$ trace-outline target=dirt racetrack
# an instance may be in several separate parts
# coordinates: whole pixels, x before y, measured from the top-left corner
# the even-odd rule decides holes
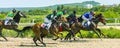
[[[88,38],[80,39],[76,41],[68,42],[70,41],[62,41],[60,40],[54,41],[50,38],[45,38],[44,41],[45,42],[47,46],[46,47],[42,47],[44,46],[42,44],[38,42],[40,46],[35,46],[35,45],[32,40],[32,38],[16,38],[8,37],[6,38],[10,41],[6,41],[2,38],[0,38],[0,48],[116,48],[120,48],[120,39],[101,39],[103,40],[97,39],[90,39]]]

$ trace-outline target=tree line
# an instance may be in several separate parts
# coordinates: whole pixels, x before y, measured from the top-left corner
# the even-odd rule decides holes
[[[81,15],[85,13],[86,12],[92,11],[91,10],[96,12],[98,15],[98,13],[102,13],[106,18],[120,18],[120,10],[119,12],[120,8],[120,5],[108,5],[110,6],[106,5],[108,6],[104,5],[100,6],[96,6],[92,8],[89,9],[89,8],[82,7],[78,6],[72,7],[74,6],[68,6],[60,5],[62,6],[57,6],[56,8],[52,9],[48,8],[44,9],[33,9],[26,11],[22,11],[27,15],[47,15],[51,13],[52,13],[52,11],[57,9],[58,8],[60,8],[62,10],[66,9],[67,10],[67,14],[73,13],[71,12],[74,10],[76,10],[77,14],[77,15]],[[4,13],[2,13],[0,14],[0,18],[5,18],[5,14],[6,16],[8,12]]]

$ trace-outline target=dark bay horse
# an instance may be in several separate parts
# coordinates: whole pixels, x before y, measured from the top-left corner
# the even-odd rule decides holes
[[[0,36],[3,37],[7,42],[7,40],[2,34],[2,29],[4,28],[5,29],[14,30],[18,32],[21,31],[17,29],[18,27],[19,26],[15,23],[19,23],[21,17],[25,17],[26,19],[26,17],[22,12],[18,11],[14,17],[13,20],[10,20],[11,24],[12,25],[6,25],[4,24],[5,20],[0,20]]]
[[[82,26],[81,20],[82,21],[82,18],[80,17],[78,18],[78,21],[79,23],[76,23],[72,25],[71,29],[72,29],[73,32],[74,32],[74,34],[77,34],[79,32],[81,34],[80,30],[93,31],[98,35],[99,38],[101,38],[100,35],[103,35],[105,37],[105,35],[103,34],[103,32],[101,32],[101,30],[99,28],[97,28],[99,22],[103,23],[104,25],[106,25],[106,22],[104,16],[101,13],[97,15],[96,16],[95,18],[92,19],[90,26],[89,25],[90,29],[87,29],[86,28]],[[65,40],[68,40],[69,37],[71,36],[69,32],[66,37]],[[100,33],[98,34],[98,33]],[[101,34],[99,35],[99,34]]]

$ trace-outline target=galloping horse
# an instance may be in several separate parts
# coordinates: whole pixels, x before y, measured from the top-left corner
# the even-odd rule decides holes
[[[15,23],[19,23],[20,19],[22,16],[26,18],[26,17],[22,12],[18,11],[14,17],[13,20],[10,20],[11,24],[12,25],[6,25],[4,24],[5,20],[0,20],[0,36],[3,37],[7,42],[7,40],[2,34],[2,29],[4,28],[5,29],[14,30],[18,32],[21,31],[17,29],[18,27],[19,26]]]
[[[50,28],[49,27],[49,31],[41,26],[42,23],[37,23],[32,26],[28,26],[24,27],[22,31],[24,31],[30,28],[32,28],[33,33],[34,31],[35,37],[34,36],[33,40],[37,47],[39,45],[35,42],[38,40],[45,46],[47,45],[43,42],[43,36],[44,38],[47,34],[48,36],[48,32],[49,33],[57,37],[58,38],[56,38],[52,40],[56,40],[60,37],[57,35],[61,32],[59,32],[60,30],[59,29],[61,25],[63,29],[62,31],[66,31],[70,32],[69,27],[70,26],[66,23],[59,21],[53,20]]]
[[[103,32],[101,32],[101,30],[98,28],[97,27],[99,22],[103,23],[104,25],[106,25],[106,22],[104,16],[101,13],[97,15],[96,16],[95,18],[93,18],[89,27],[89,29],[86,29],[87,28],[82,26],[81,21],[82,21],[82,18],[81,17],[78,18],[78,21],[79,23],[76,23],[72,25],[71,29],[72,29],[72,31],[74,32],[74,34],[77,34],[79,31],[81,35],[81,33],[80,30],[86,30],[86,31],[94,31],[98,36],[100,38],[100,35],[103,35],[105,37],[105,35],[103,34]],[[69,34],[67,34],[66,38],[64,39],[67,40],[71,35],[70,33]],[[100,33],[98,34],[98,33]],[[99,35],[99,34],[101,34]],[[98,31],[98,32],[97,31]]]

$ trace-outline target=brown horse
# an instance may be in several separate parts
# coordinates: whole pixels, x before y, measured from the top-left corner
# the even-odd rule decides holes
[[[67,23],[59,21],[53,20],[50,28],[49,27],[49,31],[46,29],[42,27],[41,26],[42,23],[37,23],[32,26],[28,26],[24,27],[22,31],[24,31],[30,28],[32,28],[33,33],[34,31],[35,37],[34,36],[33,40],[37,47],[39,45],[35,42],[38,40],[45,46],[47,45],[43,42],[43,36],[44,38],[47,34],[48,36],[48,32],[49,33],[57,37],[58,38],[56,38],[52,40],[57,40],[59,38],[58,34],[60,33],[60,29],[59,31],[61,25],[63,29],[62,30],[62,31],[66,31],[70,32],[69,27],[69,25]]]
[[[26,18],[26,17],[22,12],[18,11],[14,17],[13,20],[10,20],[11,24],[12,25],[6,25],[4,24],[5,20],[0,20],[0,36],[3,37],[7,42],[7,40],[2,34],[2,29],[4,28],[5,29],[14,30],[18,32],[19,32],[21,31],[17,29],[18,25],[15,23],[19,23],[20,19],[22,16]]]
[[[99,28],[97,28],[97,26],[100,21],[102,23],[105,25],[106,24],[104,16],[101,14],[96,15],[96,17],[94,19],[93,18],[89,27],[91,28],[87,29],[86,28],[82,26],[81,21],[82,21],[82,18],[80,17],[78,18],[79,23],[74,23],[71,28],[74,33],[74,34],[77,34],[79,32],[81,34],[80,30],[93,31],[98,35],[99,38],[101,38],[100,35],[103,35],[105,37],[105,35],[103,34],[103,32],[101,32],[101,30]],[[69,34],[68,33],[66,37],[65,40],[68,40],[68,39],[72,35],[69,33]],[[98,34],[98,33],[100,33]],[[99,35],[99,34],[101,34]],[[97,32],[98,31],[98,32]]]

